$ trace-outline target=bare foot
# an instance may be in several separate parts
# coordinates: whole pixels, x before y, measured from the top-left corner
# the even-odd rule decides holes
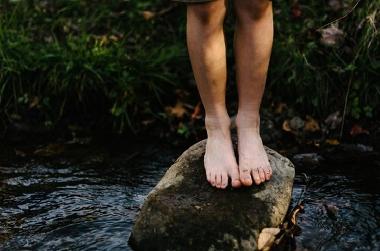
[[[270,179],[272,175],[272,169],[269,162],[268,157],[264,148],[262,140],[260,135],[259,122],[259,118],[254,120],[245,117],[241,117],[237,116],[236,121],[238,132],[238,140],[239,162],[239,167],[240,179],[243,185],[248,186],[252,185],[254,181],[257,185],[265,181]]]
[[[204,161],[207,179],[212,186],[223,189],[227,187],[229,178],[230,178],[232,187],[240,187],[241,185],[237,164],[233,149],[230,132],[230,120],[228,116],[222,119],[218,118],[206,118],[206,128],[208,136]]]

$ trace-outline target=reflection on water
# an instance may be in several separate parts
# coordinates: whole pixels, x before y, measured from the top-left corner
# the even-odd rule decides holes
[[[301,247],[307,250],[380,250],[380,186],[380,166],[371,165],[373,166],[357,166],[350,170],[341,169],[336,171],[333,166],[323,172],[310,175],[311,182],[304,195],[304,213],[299,216],[298,223],[303,232],[295,239],[297,247]],[[301,181],[301,175],[297,175],[293,191],[293,201],[300,194],[303,188],[303,182]]]
[[[90,161],[100,155],[78,153],[81,161],[62,158],[54,161],[43,159],[25,159],[27,163],[7,161],[0,161],[0,250],[36,249],[41,250],[128,250],[128,237],[137,212],[147,194],[163,175],[166,169],[180,153],[172,147],[155,145],[145,149],[133,158],[124,158],[125,154],[115,154],[99,161]],[[379,250],[380,236],[380,215],[379,166],[350,168],[333,167],[309,174],[310,183],[303,198],[305,206],[304,213],[300,215],[298,220],[302,233],[294,239],[298,250]],[[301,175],[297,175],[292,198],[298,198],[304,186]]]

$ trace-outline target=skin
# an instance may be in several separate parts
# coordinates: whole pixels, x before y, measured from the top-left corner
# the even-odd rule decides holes
[[[187,44],[194,75],[206,114],[205,123],[208,138],[204,160],[207,179],[211,185],[217,188],[226,188],[230,180],[232,187],[250,186],[254,183],[259,184],[271,178],[272,172],[260,135],[260,120],[259,111],[264,90],[273,40],[273,24],[272,3],[267,0],[234,0],[234,8],[237,16],[234,43],[234,49],[236,64],[236,71],[239,96],[239,107],[236,121],[238,133],[239,166],[233,153],[230,131],[230,119],[227,112],[225,98],[227,73],[226,58],[226,47],[223,28],[223,24],[227,8],[227,0],[217,0],[205,3],[188,4],[187,13]]]

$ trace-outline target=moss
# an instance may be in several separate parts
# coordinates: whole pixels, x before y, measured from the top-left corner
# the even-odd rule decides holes
[[[216,250],[247,250],[247,245],[254,250],[259,231],[263,228],[280,223],[286,212],[290,198],[292,181],[294,174],[294,169],[289,164],[288,160],[273,152],[270,158],[276,163],[273,167],[277,176],[270,181],[261,185],[244,188],[234,189],[230,187],[224,190],[216,189],[210,186],[206,180],[203,163],[204,143],[192,148],[181,156],[179,162],[172,166],[163,179],[168,179],[170,173],[176,173],[185,177],[178,183],[173,182],[171,186],[158,188],[148,198],[136,222],[131,239],[137,250],[208,250],[212,247]],[[288,170],[282,172],[277,169],[281,168]],[[287,174],[293,171],[293,176]]]

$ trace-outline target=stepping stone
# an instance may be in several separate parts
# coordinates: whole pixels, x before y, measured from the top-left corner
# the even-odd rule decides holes
[[[205,150],[206,139],[197,143],[184,152],[168,170],[162,179],[150,193],[145,201],[137,218],[129,240],[132,247],[136,250],[246,250],[257,250],[257,243],[260,232],[265,228],[278,227],[286,215],[290,202],[295,171],[294,166],[289,160],[270,148],[265,147],[266,152],[273,170],[273,175],[270,181],[257,185],[234,189],[230,185],[224,190],[213,187],[207,182],[204,169],[203,158]],[[234,144],[236,150],[236,140]]]

